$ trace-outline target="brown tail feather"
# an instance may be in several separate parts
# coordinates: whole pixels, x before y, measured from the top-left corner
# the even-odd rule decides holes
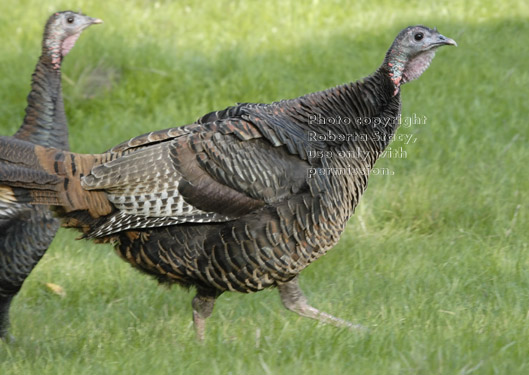
[[[59,194],[55,191],[51,190],[40,190],[36,189],[32,190],[29,190],[25,188],[17,188],[13,187],[12,190],[17,202],[20,203],[29,203],[35,205],[43,205],[60,206],[61,202]]]
[[[93,217],[97,217],[111,213],[113,208],[103,191],[85,191],[81,185],[81,178],[89,173],[94,166],[104,162],[111,156],[107,154],[96,155],[84,154],[76,154],[51,148],[43,147],[8,137],[0,137],[0,185],[3,189],[0,193],[0,199],[36,204],[63,206],[64,212],[85,210]]]

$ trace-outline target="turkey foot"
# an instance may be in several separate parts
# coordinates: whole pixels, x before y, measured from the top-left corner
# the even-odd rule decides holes
[[[298,283],[298,279],[297,277],[287,283],[278,285],[278,287],[282,303],[287,309],[296,313],[301,316],[318,320],[326,324],[331,324],[338,327],[344,327],[352,329],[361,330],[366,329],[361,325],[352,323],[321,311],[309,305],[307,299],[300,288]]]

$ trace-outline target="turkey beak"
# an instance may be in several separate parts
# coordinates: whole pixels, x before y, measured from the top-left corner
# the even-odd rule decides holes
[[[444,45],[452,45],[457,47],[457,43],[452,39],[446,37],[440,34],[439,34],[437,38],[439,40],[435,43],[437,44]]]
[[[104,21],[98,18],[92,18],[91,21],[92,24],[102,24],[103,22]]]

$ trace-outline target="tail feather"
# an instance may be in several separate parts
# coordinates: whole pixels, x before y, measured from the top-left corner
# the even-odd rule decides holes
[[[22,166],[2,163],[0,163],[0,177],[2,182],[11,186],[23,186],[27,188],[38,189],[47,189],[62,182],[64,179],[56,175],[52,175],[44,171],[34,169]]]
[[[7,203],[26,203],[48,205],[60,205],[60,194],[58,188],[63,180],[60,177],[51,175],[45,172],[18,166],[6,165],[1,164],[0,167],[0,201]]]
[[[89,174],[93,166],[104,162],[107,155],[88,155],[76,154],[52,148],[47,148],[10,137],[0,137],[0,197],[0,201],[62,206],[65,212],[85,210],[93,217],[109,214],[113,209],[104,192],[100,191],[87,191],[82,188],[81,183],[82,176]]]
[[[4,136],[0,136],[0,162],[5,165],[22,166],[39,170],[39,163],[38,158],[35,152],[35,145],[29,142],[19,140],[13,137]]]
[[[7,194],[0,194],[0,201],[16,203],[20,204],[25,203],[37,205],[62,206],[62,201],[59,194],[55,191],[49,190],[43,190],[12,187],[13,188],[2,186],[0,186],[0,189],[3,189]]]

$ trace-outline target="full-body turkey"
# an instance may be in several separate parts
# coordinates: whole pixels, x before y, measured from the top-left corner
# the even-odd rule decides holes
[[[456,43],[438,32],[423,26],[412,26],[401,31],[389,49],[381,66],[371,75],[359,81],[293,99],[270,104],[242,104],[205,115],[194,124],[139,136],[102,154],[87,155],[75,154],[0,138],[0,199],[56,205],[65,225],[81,229],[86,237],[113,242],[119,254],[136,268],[154,276],[161,282],[195,287],[198,291],[192,302],[194,322],[199,338],[204,338],[206,318],[211,314],[215,300],[225,291],[252,292],[277,286],[284,306],[301,315],[340,326],[354,327],[353,324],[320,311],[309,305],[298,285],[297,277],[301,270],[324,254],[336,244],[366,187],[370,170],[391,139],[399,124],[401,85],[420,76],[428,67],[438,47]],[[24,166],[10,164],[20,155],[27,155]],[[317,158],[312,151],[325,151]]]
[[[69,11],[53,13],[46,22],[42,45],[42,52],[32,77],[32,88],[27,99],[26,114],[22,125],[13,137],[45,146],[67,150],[69,148],[67,124],[61,90],[61,66],[63,59],[71,49],[83,30],[92,24],[101,23],[101,20]],[[9,202],[0,202],[0,338],[6,337],[8,333],[10,306],[13,298],[20,290],[24,281],[41,258],[53,239],[59,226],[59,221],[55,219],[47,207]]]

